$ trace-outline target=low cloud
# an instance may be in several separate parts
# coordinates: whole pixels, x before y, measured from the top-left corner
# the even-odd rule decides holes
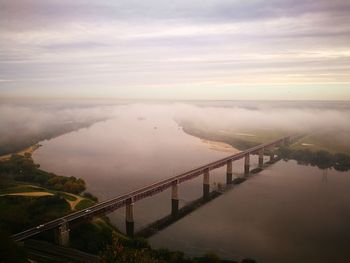
[[[203,129],[236,131],[238,132],[260,130],[310,133],[331,132],[348,135],[350,131],[350,124],[348,120],[350,115],[350,109],[347,103],[292,103],[284,103],[278,102],[272,103],[251,102],[247,103],[239,102],[219,102],[185,103],[136,103],[120,104],[100,102],[88,103],[67,103],[58,102],[49,104],[32,103],[8,104],[0,106],[0,147],[7,147],[25,142],[34,143],[36,139],[42,140],[48,137],[59,134],[90,125],[98,121],[121,117],[125,120],[147,117],[162,120],[167,119],[176,121],[181,124],[181,122],[189,122]]]

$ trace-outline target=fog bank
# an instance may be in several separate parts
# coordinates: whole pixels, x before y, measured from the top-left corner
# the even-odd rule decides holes
[[[333,104],[331,108],[328,103],[313,105],[306,102],[302,104],[293,104],[280,102],[260,104],[254,108],[251,103],[246,105],[238,102],[228,102],[188,103],[179,102],[173,103],[131,103],[127,104],[103,103],[82,104],[78,102],[67,104],[62,103],[48,104],[26,104],[20,103],[4,104],[0,105],[0,145],[2,153],[35,143],[41,140],[49,139],[64,133],[79,129],[109,118],[116,118],[120,115],[143,118],[148,115],[171,118],[179,123],[184,122],[189,122],[199,127],[218,130],[242,131],[267,130],[273,131],[277,130],[291,133],[296,132],[308,133],[333,132],[343,139],[348,140],[350,132],[350,105],[345,103]]]

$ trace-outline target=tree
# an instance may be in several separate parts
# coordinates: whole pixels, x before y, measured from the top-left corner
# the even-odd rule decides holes
[[[11,263],[15,262],[20,263],[25,263],[29,262],[26,257],[26,255],[25,250],[21,247],[20,247],[13,241],[12,240],[9,235],[1,230],[0,231],[0,262],[3,263]]]

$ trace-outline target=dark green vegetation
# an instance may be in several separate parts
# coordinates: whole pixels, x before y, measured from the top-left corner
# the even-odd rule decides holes
[[[93,254],[99,254],[101,250],[103,250],[106,246],[112,242],[112,237],[113,233],[117,231],[115,227],[110,223],[109,218],[105,217],[100,217],[102,218],[97,218],[80,224],[73,229],[70,234],[70,246],[79,250]]]
[[[78,179],[74,177],[70,177],[60,176],[39,169],[39,165],[34,163],[30,155],[23,156],[17,155],[12,155],[10,159],[5,161],[0,162],[0,187],[6,185],[14,181],[23,182],[33,183],[46,188],[59,191],[63,191],[72,193],[76,194],[80,193],[85,190],[85,183],[82,179]]]
[[[9,233],[4,231],[4,228],[0,227],[0,262],[3,263],[8,262],[12,262],[21,263],[28,262],[27,257],[25,250],[13,241],[11,239]]]
[[[61,190],[77,194],[85,190],[85,182],[80,178],[59,176],[39,169],[39,165],[35,164],[29,155],[24,156],[12,155],[10,159],[5,161],[0,162],[0,229],[7,229],[8,233],[7,236],[24,230],[66,215],[71,212],[71,207],[67,201],[73,201],[77,198],[71,195],[57,190]],[[91,253],[97,253],[111,241],[112,233],[115,230],[105,218],[90,222],[86,222],[77,226],[72,233],[72,246]],[[83,209],[94,204],[98,199],[87,192],[82,200],[75,209]],[[48,231],[36,237],[45,240],[54,241],[56,234],[52,231]],[[32,192],[43,192],[53,195],[43,196],[29,195]],[[20,260],[14,261],[15,257],[9,256],[9,260],[3,262],[21,262]],[[6,245],[15,248],[5,237],[2,240],[6,241]],[[12,193],[23,193],[28,195],[10,195]],[[1,259],[7,257],[1,252]]]
[[[8,229],[9,233],[15,233],[40,224],[63,216],[72,211],[66,200],[72,200],[76,198],[56,190],[62,190],[73,193],[79,193],[85,189],[85,183],[82,179],[78,179],[74,177],[69,177],[59,176],[39,169],[39,165],[35,164],[29,154],[25,156],[12,155],[10,159],[5,161],[0,162],[0,195],[0,208],[2,212],[0,215],[0,228]],[[5,195],[13,193],[29,193],[32,192],[45,192],[52,195],[45,196]],[[87,200],[92,204],[93,200]],[[46,190],[51,189],[55,191]]]
[[[313,151],[323,150],[334,154],[337,153],[344,153],[350,155],[350,142],[349,138],[350,136],[350,132],[346,130],[338,130],[335,132],[317,131],[307,135],[302,138],[297,142],[293,146],[294,149],[309,149]]]
[[[88,222],[81,224],[72,231],[70,242],[71,247],[93,254],[100,255],[102,262],[115,263],[169,263],[226,263],[237,263],[233,261],[220,260],[215,254],[209,253],[202,257],[192,258],[185,256],[182,252],[174,251],[170,251],[166,249],[155,249],[151,248],[146,239],[140,238],[136,238],[132,239],[119,232],[110,222],[106,216],[92,221],[92,223],[88,223]]]
[[[305,164],[309,165],[316,166],[321,169],[326,169],[333,168],[339,171],[346,171],[350,170],[350,156],[343,153],[339,153],[333,154],[323,150],[316,151],[312,151],[307,149],[295,149],[288,147],[282,147],[278,149],[277,154],[282,158],[286,160],[290,159],[295,160],[300,164]]]
[[[95,202],[91,200],[88,199],[84,199],[78,203],[76,207],[76,210],[82,210],[87,208],[95,204]]]
[[[218,256],[212,253],[208,253],[202,257],[191,258],[186,256],[181,252],[175,251],[170,251],[166,249],[152,249],[149,245],[146,240],[142,239],[129,239],[124,237],[120,235],[113,235],[112,242],[103,250],[101,254],[102,262],[107,263],[177,263],[238,263],[235,261],[221,260]]]
[[[26,229],[57,218],[65,215],[70,212],[69,204],[65,200],[65,199],[56,195],[51,196],[34,197],[20,196],[4,196],[0,197],[0,207],[1,211],[0,218],[0,229],[8,229],[12,233],[16,233]]]

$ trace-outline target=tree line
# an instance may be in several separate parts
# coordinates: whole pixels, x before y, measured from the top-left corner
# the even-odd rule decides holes
[[[4,161],[0,162],[0,175],[2,180],[11,180],[28,182],[38,184],[49,189],[77,194],[78,194],[86,190],[86,185],[84,180],[73,176],[69,177],[56,175],[56,174],[48,172],[41,170],[39,164],[35,164],[29,153],[24,156],[13,154],[9,160]]]
[[[316,166],[321,169],[326,169],[333,168],[338,171],[346,171],[350,170],[350,156],[344,153],[339,153],[333,154],[329,152],[323,150],[315,151],[311,151],[307,149],[292,149],[288,147],[282,147],[277,150],[277,155],[283,159],[288,160],[290,159],[295,160],[300,164],[305,164],[309,165]]]

